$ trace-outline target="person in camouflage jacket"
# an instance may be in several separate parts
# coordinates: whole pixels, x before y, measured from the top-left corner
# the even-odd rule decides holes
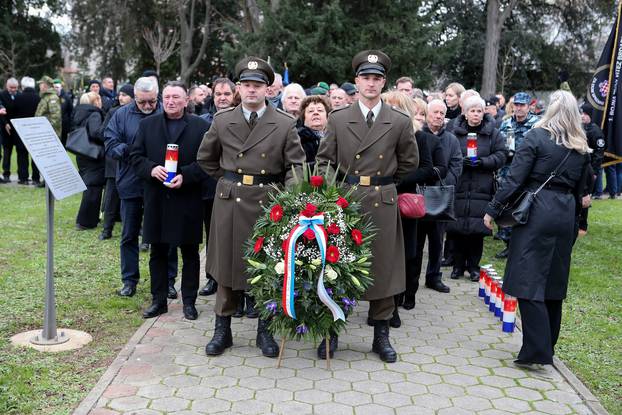
[[[53,88],[53,81],[49,76],[45,76],[39,80],[39,86],[41,99],[36,110],[35,116],[41,116],[46,117],[54,129],[60,140],[62,129],[62,115],[60,99]]]

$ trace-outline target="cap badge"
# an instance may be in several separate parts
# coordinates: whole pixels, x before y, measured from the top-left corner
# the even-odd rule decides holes
[[[369,63],[377,63],[378,61],[378,56],[376,55],[370,54],[372,55],[368,55],[367,59]]]
[[[258,62],[256,61],[249,61],[247,65],[247,68],[250,70],[256,70],[258,67]]]

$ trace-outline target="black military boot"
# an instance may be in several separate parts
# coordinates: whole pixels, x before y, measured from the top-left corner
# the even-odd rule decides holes
[[[279,353],[279,347],[275,341],[272,335],[268,330],[268,321],[259,318],[258,322],[256,342],[256,346],[260,348],[264,356],[269,357],[277,357]]]
[[[245,299],[246,303],[246,310],[245,310],[247,318],[254,319],[254,318],[258,318],[259,314],[259,313],[255,307],[255,298],[247,294],[244,294]]]
[[[231,316],[220,316],[216,315],[214,334],[212,339],[206,346],[205,350],[207,355],[219,355],[223,353],[225,349],[232,346]]]
[[[235,312],[233,313],[232,317],[236,318],[240,318],[244,316],[245,304],[245,296],[242,292],[239,296],[239,297]]]
[[[338,336],[331,334],[329,345],[329,354],[331,359],[333,358],[334,354],[338,347]],[[320,359],[325,360],[326,358],[326,338],[324,338],[319,345],[317,350],[317,354]]]
[[[392,317],[389,321],[390,326],[394,328],[398,328],[400,327],[402,323],[399,314],[397,304],[394,309]]]
[[[389,340],[389,321],[383,320],[374,320],[374,336],[372,348],[373,352],[377,353],[382,360],[388,363],[392,363],[396,361],[397,355]]]

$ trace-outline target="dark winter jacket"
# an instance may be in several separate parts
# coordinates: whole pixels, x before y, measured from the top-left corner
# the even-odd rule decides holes
[[[445,177],[443,177],[445,184],[450,185],[456,185],[462,173],[463,167],[463,158],[459,142],[455,136],[444,128],[440,128],[442,129],[436,134],[439,139],[443,152],[443,156],[445,159],[443,163],[447,165],[448,170]],[[432,133],[428,126],[424,125],[423,131]]]
[[[431,133],[423,131],[417,131],[415,135],[420,157],[418,168],[407,175],[403,178],[397,187],[398,193],[412,193],[416,192],[416,186],[431,185],[435,184],[438,180],[438,176],[433,169],[436,168],[443,179],[445,178],[448,169],[445,160],[439,138]]]
[[[321,138],[317,132],[306,126],[301,125],[297,128],[301,143],[306,155],[306,162],[311,168],[315,163],[315,158],[320,144]]]
[[[495,120],[489,116],[484,118],[477,133],[477,165],[464,164],[464,168],[456,189],[455,212],[458,220],[449,224],[446,232],[467,235],[471,234],[482,235],[490,235],[491,231],[485,227],[483,223],[484,209],[494,194],[496,185],[495,172],[504,165],[506,158],[505,143],[499,132],[495,127]],[[469,127],[464,116],[460,116],[456,121],[454,133],[460,144],[463,157],[467,156],[467,136]]]
[[[143,183],[136,175],[133,168],[129,162],[130,147],[134,142],[140,121],[148,116],[162,112],[161,105],[159,102],[155,110],[150,114],[145,114],[140,111],[134,102],[124,106],[117,110],[110,120],[104,131],[104,136],[106,155],[111,157],[119,162],[116,181],[120,199],[139,198],[143,197]]]
[[[72,123],[72,130],[82,127],[85,127],[90,140],[93,145],[98,145],[103,146],[103,141],[100,134],[100,128],[103,121],[103,114],[101,109],[91,104],[81,104],[75,107]],[[105,182],[104,172],[105,164],[104,158],[97,160],[82,156],[76,154],[76,160],[79,172],[83,180],[87,186],[102,186]]]
[[[586,135],[589,147],[593,149],[593,153],[591,153],[591,165],[594,172],[598,171],[601,167],[604,157],[604,153],[607,147],[607,142],[602,130],[594,123],[582,124]]]

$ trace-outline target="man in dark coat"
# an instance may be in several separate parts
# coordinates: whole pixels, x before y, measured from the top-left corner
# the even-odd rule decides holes
[[[385,362],[395,362],[398,357],[389,340],[389,322],[395,308],[394,295],[402,293],[406,287],[404,245],[401,220],[397,204],[397,192],[394,182],[417,168],[419,160],[412,122],[408,114],[382,102],[380,95],[386,82],[386,75],[390,67],[390,58],[380,50],[361,51],[353,58],[352,67],[356,76],[355,80],[360,96],[358,102],[346,107],[332,111],[329,116],[326,135],[320,145],[317,157],[318,166],[338,167],[347,184],[358,186],[355,195],[360,199],[363,212],[369,213],[374,225],[378,230],[372,244],[372,272],[374,283],[364,295],[364,299],[370,301],[370,316],[374,325],[374,337],[372,349]],[[337,349],[337,336],[330,336],[330,353]],[[319,358],[326,357],[325,339],[318,349]]]
[[[10,123],[11,118],[16,118],[16,102],[20,94],[18,90],[19,84],[16,78],[9,78],[6,82],[4,90],[0,91],[0,102],[4,107],[5,111],[5,115],[0,118],[0,125],[3,129],[0,132],[0,140],[4,150],[3,173],[3,177],[2,182],[10,182],[11,156],[13,147],[16,146],[16,134]],[[18,179],[20,184],[28,184],[28,178],[27,165],[26,168],[26,175],[24,179],[23,174],[23,168],[21,172],[18,161]]]
[[[21,118],[34,117],[40,101],[40,97],[35,88],[35,82],[33,78],[29,77],[24,77],[21,79],[22,93],[17,95],[15,103],[15,114],[14,118]],[[28,171],[29,161],[28,151],[16,131],[13,129],[13,136],[17,152],[18,183],[27,184],[29,175]],[[33,183],[38,182],[40,178],[38,170],[32,161],[32,177]]]
[[[263,203],[269,203],[270,183],[286,183],[294,181],[292,167],[296,168],[301,175],[300,167],[304,160],[304,154],[295,126],[295,119],[281,110],[276,109],[266,101],[266,89],[274,81],[274,71],[266,61],[255,57],[248,57],[237,63],[235,72],[240,82],[241,106],[217,112],[211,127],[204,138],[197,158],[200,165],[209,175],[219,177],[211,220],[207,261],[208,272],[218,281],[215,310],[216,324],[213,337],[206,347],[206,355],[220,355],[227,348],[232,346],[231,319],[243,291],[248,288],[246,269],[247,265],[243,258],[245,241],[249,238],[256,220],[263,212]],[[261,349],[264,356],[276,357],[280,349],[267,329],[267,321],[259,319],[257,331],[256,344]]]
[[[140,123],[130,155],[131,162],[137,175],[144,181],[144,205],[143,238],[151,247],[149,266],[151,278],[152,303],[142,315],[146,318],[151,318],[167,312],[168,262],[170,246],[179,246],[183,257],[182,282],[183,315],[187,320],[195,320],[198,316],[195,304],[199,283],[199,245],[202,241],[202,223],[203,215],[202,186],[207,177],[195,160],[203,136],[207,130],[207,123],[199,117],[184,113],[189,101],[184,84],[178,81],[168,82],[163,91],[163,100],[164,112],[143,119]],[[178,145],[178,158],[176,174],[169,184],[165,182],[169,174],[164,166],[168,143]]]
[[[149,115],[161,112],[161,108],[158,100],[158,86],[152,79],[144,77],[138,79],[134,86],[135,101],[117,110],[108,123],[104,131],[105,155],[118,161],[118,167],[116,180],[118,193],[121,200],[121,217],[123,225],[120,248],[121,266],[121,275],[123,286],[117,293],[122,296],[133,296],[136,290],[136,286],[140,278],[139,267],[139,254],[138,239],[140,231],[143,208],[143,181],[135,173],[134,169],[129,160],[130,148],[134,142],[140,121]]]
[[[69,132],[71,125],[73,109],[73,100],[70,94],[64,91],[62,85],[62,81],[59,79],[54,79],[54,88],[61,101],[62,124],[61,131],[61,141],[64,147],[67,140],[67,136]]]

